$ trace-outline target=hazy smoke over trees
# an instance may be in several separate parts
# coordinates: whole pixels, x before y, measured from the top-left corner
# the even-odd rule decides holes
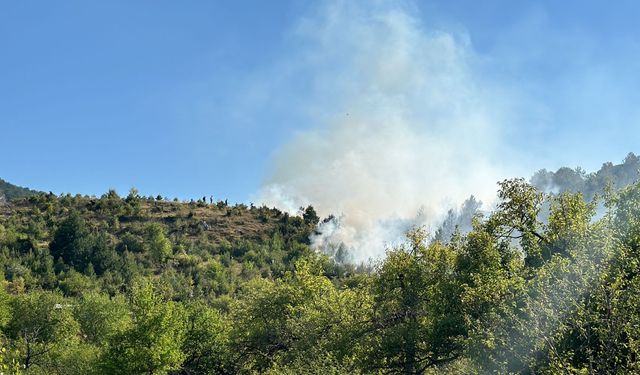
[[[326,222],[321,228],[322,234],[312,240],[316,246],[329,247],[345,243],[355,261],[384,254],[384,244],[394,243],[410,225],[425,224],[433,231],[450,208],[458,206],[472,194],[485,203],[493,201],[497,180],[515,173],[504,165],[513,157],[501,137],[509,110],[507,100],[475,69],[479,58],[472,49],[466,36],[426,28],[411,15],[413,8],[382,2],[360,6],[353,2],[333,2],[301,22],[296,34],[307,45],[305,53],[296,56],[288,64],[292,79],[313,72],[310,85],[311,126],[298,135],[275,155],[271,171],[256,200],[291,210],[312,203],[321,215],[336,214],[339,219]]]

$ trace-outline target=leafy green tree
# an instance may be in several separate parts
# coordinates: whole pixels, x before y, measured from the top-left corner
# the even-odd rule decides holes
[[[230,321],[217,310],[207,306],[201,302],[189,303],[186,308],[188,317],[186,334],[183,344],[183,350],[185,357],[181,371],[188,374],[208,374],[227,373],[233,368],[230,362],[230,332],[231,328]]]
[[[63,347],[56,351],[55,355],[50,356],[46,365],[36,369],[32,372],[38,375],[86,375],[99,374],[96,367],[100,352],[100,347],[81,341],[72,345]]]
[[[131,325],[131,319],[126,301],[121,295],[111,298],[107,295],[94,292],[86,292],[75,303],[73,307],[74,316],[80,326],[80,331],[84,340],[98,346],[104,346],[108,343],[111,336],[121,333]]]
[[[11,320],[12,316],[11,305],[11,298],[7,292],[5,288],[5,281],[1,274],[0,276],[0,330],[3,330],[6,326]]]
[[[315,226],[319,223],[320,219],[312,205],[310,205],[305,208],[301,207],[302,216],[304,221],[307,225]]]
[[[73,317],[71,305],[60,294],[49,292],[32,291],[32,292],[14,297],[11,302],[13,316],[6,329],[6,333],[13,342],[20,354],[19,361],[23,366],[26,373],[34,367],[46,368],[60,351],[77,344],[79,328],[78,324]]]
[[[171,243],[164,233],[164,228],[158,223],[150,223],[145,228],[145,243],[153,260],[159,263],[163,262],[172,255],[172,248]]]
[[[588,226],[591,230],[589,237],[599,242],[587,247],[590,262],[582,262],[580,269],[582,273],[588,266],[596,268],[594,281],[590,282],[589,293],[584,296],[583,301],[565,323],[567,329],[547,362],[540,365],[551,371],[560,368],[574,368],[585,373],[639,373],[640,369],[637,359],[640,354],[640,307],[640,277],[640,244],[638,227],[640,211],[640,184],[634,184],[624,189],[618,194],[610,195],[607,206],[612,210],[599,221]],[[572,239],[573,235],[563,235]]]
[[[453,275],[456,257],[451,248],[436,242],[429,246],[426,245],[426,232],[421,228],[409,232],[407,244],[387,252],[387,257],[376,272],[372,286],[374,299],[372,316],[365,341],[363,345],[369,348],[361,365],[371,371],[383,371],[400,372],[408,374],[423,374],[427,369],[443,365],[457,359],[462,354],[462,338],[465,332],[459,301],[460,290]]]
[[[118,263],[118,256],[110,239],[106,233],[102,232],[94,236],[93,235],[93,240],[90,258],[89,260],[97,275],[101,275],[108,270],[115,268]]]
[[[94,291],[97,289],[97,284],[92,278],[76,271],[71,269],[66,272],[61,272],[59,275],[59,289],[63,292],[65,296],[76,297],[81,295],[84,293]]]
[[[33,273],[37,278],[37,283],[42,287],[46,289],[53,289],[56,284],[56,277],[54,269],[53,257],[52,257],[47,249],[39,248],[35,248],[23,257],[22,263],[27,267],[33,271]]]
[[[521,248],[525,255],[525,262],[531,266],[540,266],[549,255],[542,254],[541,243],[548,241],[542,234],[542,223],[538,220],[544,198],[544,194],[538,191],[534,186],[527,183],[522,179],[503,180],[499,185],[498,198],[501,200],[496,210],[491,216],[486,224],[488,232],[497,239],[519,240]]]
[[[101,370],[108,373],[145,374],[165,374],[170,371],[179,369],[186,356],[183,352],[182,348],[186,332],[186,316],[183,306],[174,302],[166,301],[155,291],[151,282],[145,279],[140,279],[134,283],[130,300],[131,324],[122,332],[111,336],[108,341],[108,346],[101,359]]]
[[[16,358],[20,356],[16,353],[12,353],[10,349],[9,351],[4,344],[3,342],[0,346],[0,373],[7,374],[18,375],[22,374],[22,367]]]
[[[78,212],[73,211],[61,224],[55,233],[52,241],[49,246],[52,256],[56,259],[62,259],[65,263],[70,265],[80,272],[84,271],[90,262],[91,250],[93,243],[90,231],[85,221]]]
[[[329,279],[319,274],[319,269],[312,263],[302,261],[297,263],[295,271],[287,273],[282,280],[271,281],[263,279],[254,279],[243,287],[243,297],[232,306],[233,318],[232,344],[236,353],[234,361],[240,367],[237,371],[263,372],[275,366],[288,366],[296,363],[298,367],[305,363],[307,368],[313,368],[314,361],[320,353],[327,353],[337,360],[347,364],[352,360],[351,355],[353,348],[347,338],[354,327],[365,318],[364,305],[367,298],[366,294],[356,295],[351,291],[338,292]]]
[[[541,233],[540,249],[550,249],[539,264],[529,263],[527,272],[520,272],[516,269],[506,274],[507,268],[493,268],[503,273],[480,272],[481,277],[488,281],[469,288],[467,297],[469,301],[485,301],[481,308],[470,316],[476,319],[477,324],[471,326],[471,353],[483,372],[515,373],[563,372],[573,368],[576,372],[578,368],[565,359],[575,354],[576,347],[568,343],[566,339],[573,328],[569,317],[581,309],[585,292],[589,290],[597,276],[602,272],[603,262],[612,248],[612,239],[604,223],[592,223],[593,207],[585,203],[581,195],[561,195],[552,201],[549,226],[546,231]],[[483,291],[482,284],[504,286],[488,293]]]

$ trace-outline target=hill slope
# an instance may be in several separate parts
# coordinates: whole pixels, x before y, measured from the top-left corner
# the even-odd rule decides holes
[[[79,274],[98,276],[97,289],[105,276],[109,278],[107,291],[125,290],[136,274],[179,279],[171,282],[185,283],[184,288],[211,297],[232,291],[242,281],[257,276],[280,275],[290,268],[297,257],[312,253],[307,246],[309,236],[317,222],[313,208],[308,208],[302,216],[291,216],[276,209],[239,204],[231,206],[224,202],[208,204],[203,201],[187,203],[131,196],[122,198],[112,191],[99,198],[67,195],[61,196],[41,193],[12,201],[0,207],[0,248],[13,249],[11,253],[0,254],[0,264],[4,265],[5,275],[8,279],[22,283],[28,288],[59,288],[74,295],[73,287],[65,283],[71,272],[77,280]],[[211,267],[219,269],[218,286],[203,285],[197,281],[206,279],[200,272],[208,272]],[[50,271],[42,273],[29,271],[34,256]]]
[[[406,243],[390,250],[370,273],[336,263],[311,251],[307,243],[319,220],[311,206],[294,216],[264,207],[199,202],[181,203],[130,195],[122,199],[113,190],[99,198],[41,193],[0,205],[0,271],[0,366],[11,373],[48,374],[127,373],[182,374],[309,373],[353,374],[528,373],[638,373],[640,311],[638,299],[640,295],[640,182],[605,195],[607,212],[596,216],[597,205],[580,194],[545,194],[521,178],[500,182],[499,205],[464,233],[457,233],[451,242],[430,241],[422,228],[408,232]],[[631,179],[632,161],[626,167],[608,166],[612,174]],[[546,224],[538,218],[543,208],[550,212]],[[470,199],[465,210],[474,211],[479,204]],[[583,175],[579,181],[586,181],[599,174]],[[556,180],[552,191],[564,189]]]
[[[32,190],[22,187],[11,184],[4,180],[0,178],[0,202],[33,195],[38,193],[36,191]]]

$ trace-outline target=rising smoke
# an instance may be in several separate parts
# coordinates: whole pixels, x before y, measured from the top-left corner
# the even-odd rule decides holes
[[[412,15],[414,8],[396,3],[376,2],[330,2],[302,21],[296,31],[296,36],[304,46],[303,53],[292,56],[287,66],[295,66],[291,79],[311,76],[308,95],[310,127],[298,134],[275,155],[271,170],[255,201],[292,211],[311,203],[321,215],[335,214],[337,218],[320,226],[320,234],[312,238],[313,245],[320,250],[335,249],[343,243],[354,262],[383,256],[385,247],[401,239],[406,229],[414,225],[425,225],[433,231],[449,209],[460,204],[472,194],[485,203],[493,201],[497,181],[514,173],[504,160],[509,151],[501,138],[505,125],[508,102],[484,77],[480,69],[481,59],[474,51],[466,36],[428,28]]]

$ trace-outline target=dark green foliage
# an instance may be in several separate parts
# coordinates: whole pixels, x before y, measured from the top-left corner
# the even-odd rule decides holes
[[[320,220],[320,219],[315,210],[310,204],[309,206],[305,208],[301,208],[302,216],[304,221],[307,225],[311,225],[314,226],[318,224]]]
[[[185,358],[182,366],[183,372],[197,374],[212,374],[229,372],[235,364],[231,363],[230,342],[230,336],[231,326],[229,321],[218,311],[200,302],[186,304],[187,317],[186,332],[183,347]]]
[[[90,262],[93,244],[93,239],[89,229],[84,219],[77,212],[73,212],[64,220],[56,231],[53,239],[49,246],[51,254],[56,260],[60,259],[65,263],[80,271],[85,271]]]

